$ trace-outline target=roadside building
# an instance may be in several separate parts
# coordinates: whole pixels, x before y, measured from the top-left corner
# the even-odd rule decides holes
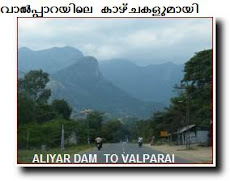
[[[207,145],[209,141],[209,134],[210,134],[208,129],[196,126],[194,123],[193,125],[189,125],[184,127],[180,129],[178,129],[178,131],[172,134],[170,134],[170,138],[172,141],[173,139],[175,143],[179,145],[185,145],[186,143],[186,139],[190,139],[189,140],[191,144],[197,143],[200,144]]]

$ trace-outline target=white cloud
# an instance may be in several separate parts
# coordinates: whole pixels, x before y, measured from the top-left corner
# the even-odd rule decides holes
[[[99,61],[102,60],[121,57],[138,62],[140,58],[153,63],[159,60],[168,61],[173,61],[177,63],[181,62],[190,57],[197,51],[205,49],[211,48],[211,19],[190,19],[123,19],[54,19],[19,19],[19,45],[28,47],[36,50],[48,48],[54,46],[72,46],[79,49],[86,55],[91,55],[96,57]]]

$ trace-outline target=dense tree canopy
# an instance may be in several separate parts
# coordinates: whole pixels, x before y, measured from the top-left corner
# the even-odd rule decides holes
[[[51,103],[52,107],[57,114],[62,116],[63,118],[68,119],[69,119],[72,111],[72,109],[67,102],[63,99],[60,100],[56,99],[54,101],[53,99],[52,105]]]
[[[189,95],[191,108],[191,121],[199,125],[208,127],[210,124],[212,109],[212,50],[205,50],[200,52],[199,52],[193,57],[185,64],[185,73],[184,78],[182,82],[186,83],[187,87],[186,88],[186,93],[188,97]]]
[[[18,115],[19,127],[18,132],[19,148],[40,147],[43,143],[50,147],[57,146],[60,142],[61,132],[61,128],[62,124],[65,125],[65,136],[68,138],[71,134],[77,128],[77,123],[73,121],[69,121],[69,119],[72,109],[65,100],[53,100],[52,104],[47,103],[51,93],[50,89],[46,89],[46,85],[49,80],[49,75],[41,70],[34,70],[27,73],[24,78],[19,79],[18,84]]]
[[[205,50],[195,54],[195,56],[191,58],[188,62],[185,63],[185,67],[184,71],[185,73],[183,81],[189,82],[193,85],[200,88],[208,84],[209,86],[212,82],[212,50]]]
[[[49,82],[49,75],[41,70],[33,70],[26,74],[24,78],[19,80],[18,82],[19,84],[19,91],[23,91],[27,96],[34,101],[39,102],[47,102],[47,101],[51,94],[51,92],[49,89],[45,89],[46,84]]]

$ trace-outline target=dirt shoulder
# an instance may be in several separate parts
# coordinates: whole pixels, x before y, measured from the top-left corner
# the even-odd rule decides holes
[[[176,157],[179,157],[183,159],[190,160],[191,160],[192,163],[212,163],[212,148],[210,147],[203,147],[196,145],[191,145],[191,148],[193,149],[186,150],[184,145],[180,146],[176,145],[169,146],[171,145],[157,145],[151,146],[148,144],[145,145],[145,146],[161,152],[171,154],[175,154]]]

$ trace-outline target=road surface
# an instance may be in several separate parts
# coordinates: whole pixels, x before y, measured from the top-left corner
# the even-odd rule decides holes
[[[192,162],[175,156],[172,156],[172,154],[168,154],[157,151],[151,148],[150,148],[143,146],[140,149],[137,144],[122,142],[123,143],[104,144],[102,149],[101,150],[97,150],[96,146],[91,150],[81,154],[82,158],[78,157],[77,156],[73,162],[75,163],[86,159],[86,156],[89,160],[89,164],[90,162],[90,154],[92,157],[96,155],[96,163],[190,163]],[[94,161],[95,164],[95,156],[93,161]],[[83,159],[83,155],[85,156]]]

